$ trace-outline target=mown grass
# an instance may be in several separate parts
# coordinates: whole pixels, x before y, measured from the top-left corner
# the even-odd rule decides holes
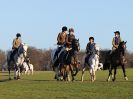
[[[108,76],[108,71],[98,71],[97,74],[97,81],[93,83],[92,84],[89,80],[89,75],[88,71],[86,71],[85,80],[85,82],[80,82],[81,72],[77,75],[76,80],[78,81],[70,82],[62,82],[56,81],[53,79],[54,73],[52,72],[42,72],[44,71],[39,72],[35,72],[33,76],[31,75],[29,76],[23,75],[21,80],[15,81],[17,80],[13,80],[9,81],[8,78],[7,73],[0,73],[0,99],[133,99],[133,69],[128,69],[127,72],[127,76],[128,74],[129,81],[124,81],[122,70],[118,70],[117,79],[117,81],[115,82],[106,82],[107,74]]]

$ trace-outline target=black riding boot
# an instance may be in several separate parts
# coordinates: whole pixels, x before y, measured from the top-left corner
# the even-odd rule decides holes
[[[90,55],[87,55],[85,59],[85,63],[89,65],[89,62],[88,61],[90,57]]]
[[[13,61],[14,61],[14,57],[15,55],[18,51],[18,49],[14,49],[10,56]]]

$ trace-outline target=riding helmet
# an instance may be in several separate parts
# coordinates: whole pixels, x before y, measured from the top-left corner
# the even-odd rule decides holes
[[[113,33],[116,33],[114,34],[118,33],[120,36],[120,33],[121,32],[117,31]]]
[[[89,40],[92,40],[90,39],[94,40],[94,37],[90,37]]]
[[[21,37],[21,35],[22,34],[18,33],[17,32],[16,37]]]
[[[67,31],[67,27],[65,26],[63,27],[62,28],[62,32]]]
[[[71,28],[69,29],[69,33],[72,32],[74,32],[74,30],[75,29]]]

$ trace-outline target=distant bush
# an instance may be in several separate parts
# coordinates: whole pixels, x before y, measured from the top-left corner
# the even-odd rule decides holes
[[[39,71],[40,70],[52,70],[52,67],[48,64],[50,64],[50,57],[52,49],[47,50],[45,49],[38,49],[34,47],[29,47],[28,51],[28,55],[30,59],[32,64],[34,65],[34,69]],[[107,68],[109,64],[108,65],[109,61],[108,59],[110,51],[111,50],[104,50],[100,51],[100,62],[104,63],[104,67],[105,65],[104,69],[109,69]],[[133,67],[133,53],[127,51],[126,54],[126,58],[128,62],[127,65],[127,67]],[[0,64],[1,66],[5,63],[6,59],[6,53],[4,51],[0,50]],[[79,52],[78,57],[79,60],[81,64],[82,67],[84,63],[84,62],[83,58],[85,54],[85,50],[84,52],[83,50]]]

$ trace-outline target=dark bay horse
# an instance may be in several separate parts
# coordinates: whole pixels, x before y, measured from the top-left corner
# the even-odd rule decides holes
[[[127,76],[126,75],[125,65],[126,61],[125,62],[125,57],[126,43],[128,42],[123,42],[125,41],[121,42],[116,50],[112,52],[112,54],[110,56],[110,62],[109,75],[107,81],[110,81],[110,76],[112,76],[112,71],[114,68],[114,76],[112,80],[113,81],[117,80],[116,79],[117,67],[120,66],[121,66],[124,74],[124,79],[127,80],[128,80]]]
[[[75,39],[72,41],[72,48],[71,49],[67,49],[67,48],[63,51],[59,57],[59,63],[60,65],[59,66],[61,75],[63,76],[63,80],[67,80],[70,81],[69,74],[69,69],[71,71],[72,81],[74,80],[74,76],[76,76],[79,70],[78,54],[78,53],[80,49],[80,47],[79,40]],[[76,72],[74,74],[74,70],[75,68]]]

